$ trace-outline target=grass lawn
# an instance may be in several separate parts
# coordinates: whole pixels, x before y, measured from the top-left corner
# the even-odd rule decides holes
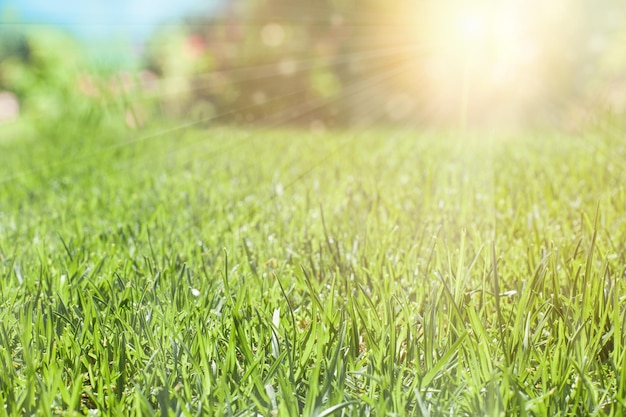
[[[335,416],[624,415],[626,411],[626,341],[623,325],[626,308],[626,141],[618,134],[596,131],[585,134],[472,135],[461,139],[452,134],[376,129],[317,134],[296,130],[250,130],[220,127],[132,135],[104,129],[83,134],[63,129],[0,141],[0,400],[0,415],[140,415]]]

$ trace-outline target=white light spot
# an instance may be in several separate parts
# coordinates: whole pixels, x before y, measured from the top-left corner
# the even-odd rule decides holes
[[[286,76],[290,76],[297,72],[297,64],[295,60],[288,58],[280,61],[278,65],[278,70],[281,75]]]
[[[262,27],[261,32],[261,38],[264,44],[270,47],[277,47],[281,45],[284,41],[285,37],[285,32],[283,26],[276,23],[271,23]]]

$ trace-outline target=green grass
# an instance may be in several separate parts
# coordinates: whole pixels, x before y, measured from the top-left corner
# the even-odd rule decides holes
[[[0,141],[0,405],[0,415],[143,415],[332,416],[624,415],[626,404],[626,341],[624,336],[626,244],[626,148],[622,137],[604,132],[581,135],[532,134],[512,136],[478,135],[462,139],[444,134],[376,129],[320,135],[296,130],[251,130],[215,127],[141,137],[113,129],[29,135]]]

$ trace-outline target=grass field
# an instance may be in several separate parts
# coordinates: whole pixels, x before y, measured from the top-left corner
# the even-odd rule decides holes
[[[83,133],[60,127],[58,132],[0,141],[0,359],[0,415],[70,415],[405,416],[451,416],[508,415],[551,416],[624,415],[626,408],[626,339],[624,334],[626,249],[626,147],[622,136],[604,130],[584,134],[466,135],[375,129],[317,134],[296,130],[251,130],[221,127],[130,135],[113,129]]]

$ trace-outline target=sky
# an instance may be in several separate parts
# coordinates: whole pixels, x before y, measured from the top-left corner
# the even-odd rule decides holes
[[[141,40],[149,35],[156,26],[188,14],[203,11],[209,13],[219,0],[0,0],[0,23],[13,23],[29,25],[53,25],[63,27],[78,36],[93,39],[114,36],[130,36],[136,40]]]

